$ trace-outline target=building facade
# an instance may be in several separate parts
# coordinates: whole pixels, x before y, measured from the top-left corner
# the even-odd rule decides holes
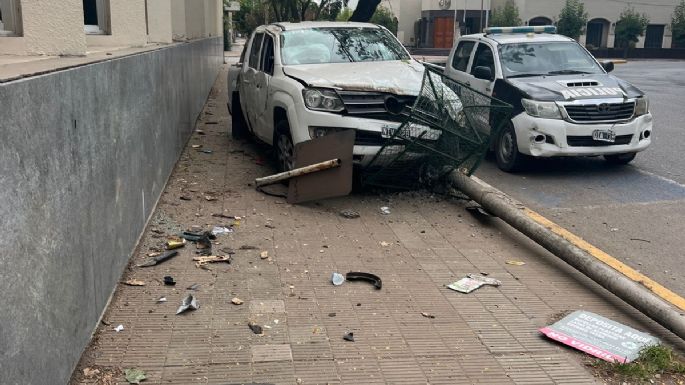
[[[461,35],[481,32],[481,27],[487,25],[491,10],[503,6],[506,0],[384,0],[384,6],[392,8],[399,21],[398,37],[406,46],[432,48],[450,48],[455,38]],[[672,38],[670,29],[671,17],[679,0],[647,0],[636,2],[625,0],[593,0],[583,2],[589,18],[585,33],[579,40],[590,48],[613,48],[615,43],[614,29],[622,10],[629,6],[648,16],[650,21],[645,34],[636,45],[637,48],[672,48]],[[565,0],[515,0],[522,22],[527,25],[538,25],[553,24],[565,4]]]
[[[222,0],[34,0],[0,0],[0,54],[23,55],[49,55],[82,56],[96,47],[142,47],[149,43],[170,43],[175,40],[188,40],[197,38],[222,36],[223,26],[222,20],[223,10]]]

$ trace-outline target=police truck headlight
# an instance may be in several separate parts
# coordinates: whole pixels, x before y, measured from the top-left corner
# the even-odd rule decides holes
[[[639,116],[647,114],[649,111],[649,101],[647,97],[643,96],[644,97],[637,98],[636,101],[635,112],[635,116]]]
[[[531,116],[548,119],[561,119],[562,117],[559,108],[555,102],[545,102],[537,101],[526,99],[521,99],[522,104],[527,114]]]
[[[303,97],[306,107],[313,110],[332,112],[340,112],[344,110],[344,104],[336,92],[332,90],[309,88],[303,90]]]

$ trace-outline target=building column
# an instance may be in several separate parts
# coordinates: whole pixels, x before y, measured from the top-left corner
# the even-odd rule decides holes
[[[13,47],[18,51],[14,54],[45,55],[68,55],[81,56],[86,54],[86,42],[84,30],[84,21],[82,0],[45,0],[41,1],[21,1],[21,13],[23,21],[23,37],[2,38],[0,46],[4,48],[7,42],[9,48]],[[0,47],[1,53],[5,51]]]
[[[147,12],[148,34],[148,42],[153,43],[170,43],[173,41],[172,30],[172,3],[168,0],[147,0]]]

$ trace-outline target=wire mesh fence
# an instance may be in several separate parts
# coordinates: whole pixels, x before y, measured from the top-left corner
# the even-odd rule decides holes
[[[491,142],[510,119],[512,107],[508,104],[484,94],[448,78],[433,68],[426,67],[421,90],[410,112],[396,129],[384,132],[385,143],[366,168],[363,178],[363,184],[396,189],[412,189],[429,187],[456,168],[470,175],[475,171],[487,152]]]

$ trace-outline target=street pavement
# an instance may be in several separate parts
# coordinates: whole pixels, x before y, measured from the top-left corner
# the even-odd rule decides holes
[[[683,61],[650,61],[633,61],[616,66],[615,75],[633,83],[650,97],[650,109],[654,117],[653,143],[648,150],[639,154],[634,162],[627,166],[612,166],[605,163],[601,157],[591,158],[545,159],[536,161],[525,171],[515,174],[507,174],[498,170],[493,160],[484,163],[477,173],[482,179],[519,200],[603,250],[679,294],[685,297],[685,281],[683,277],[685,257],[685,172],[685,111],[682,104],[685,99],[685,80],[682,76],[685,65]]]
[[[95,384],[107,377],[123,385],[122,371],[133,367],[147,371],[147,384],[229,384],[233,383],[320,384],[587,384],[599,383],[581,362],[584,356],[543,338],[537,330],[566,312],[583,308],[655,335],[681,349],[678,339],[497,219],[478,220],[463,210],[468,202],[420,193],[380,195],[369,192],[302,205],[287,205],[283,199],[254,191],[253,179],[273,173],[265,147],[229,139],[230,118],[226,110],[226,66],[223,66],[193,135],[172,174],[149,225],[94,336],[72,378],[71,384]],[[232,253],[232,263],[210,264],[206,270],[195,265],[196,246],[190,243],[180,249],[178,256],[155,267],[136,267],[171,236],[194,226],[205,229],[236,222],[212,214],[242,217],[232,234],[218,236],[212,247],[216,254]],[[444,287],[469,273],[482,272],[503,282],[500,287],[484,287],[467,295]],[[364,282],[348,282],[336,287],[330,283],[331,272],[370,271],[383,279],[381,291]],[[175,316],[177,307],[189,292],[199,300],[199,309]],[[346,219],[338,213],[345,208],[359,212],[360,218]],[[250,330],[248,321],[264,327],[261,337]],[[176,286],[165,286],[162,281],[167,274],[176,280]],[[145,287],[122,284],[132,279],[144,281]],[[354,332],[354,342],[342,340],[347,332]],[[380,206],[390,206],[390,215],[381,215]],[[505,263],[510,260],[526,262],[522,267]],[[235,296],[243,301],[242,306],[230,303]]]

